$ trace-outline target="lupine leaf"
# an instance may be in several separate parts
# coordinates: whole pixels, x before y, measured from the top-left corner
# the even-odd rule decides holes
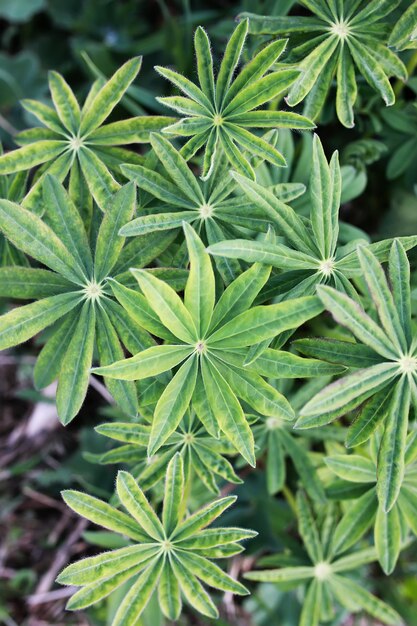
[[[133,184],[129,183],[123,187],[112,197],[104,217],[101,223],[97,239],[95,251],[95,279],[98,283],[103,280],[113,268],[119,256],[124,245],[124,239],[119,236],[119,231],[122,225],[126,223],[132,216],[135,209],[136,194]]]
[[[118,471],[116,486],[118,495],[122,504],[133,518],[137,521],[146,534],[156,540],[160,540],[164,538],[164,533],[162,525],[150,504],[132,476],[124,471]]]
[[[65,293],[42,299],[36,302],[14,309],[0,317],[0,350],[3,350],[26,341],[70,311],[80,302],[80,298],[74,293]]]
[[[20,206],[6,200],[0,200],[0,228],[9,240],[24,252],[61,274],[69,280],[76,283],[82,283],[84,279],[84,271],[72,254],[50,228],[38,217]]]
[[[163,392],[157,403],[152,424],[152,429],[148,447],[148,454],[151,455],[155,453],[177,427],[185,412],[190,403],[193,392],[196,384],[197,370],[196,356],[192,356],[182,365]]]
[[[186,284],[184,296],[184,304],[192,317],[199,337],[204,337],[209,327],[213,311],[215,298],[215,279],[210,257],[205,250],[204,245],[196,233],[188,224],[184,224],[184,230],[190,261],[190,273]]]
[[[390,575],[394,569],[400,552],[401,544],[401,528],[398,507],[394,507],[386,514],[380,506],[378,508],[375,525],[375,545],[379,561],[385,574]]]
[[[250,465],[255,466],[254,443],[253,436],[242,409],[234,393],[224,378],[218,370],[214,363],[205,358],[202,362],[202,374],[207,397],[217,421],[221,429],[226,436],[247,461]]]
[[[387,418],[384,434],[378,456],[377,483],[378,499],[385,512],[389,512],[395,503],[404,477],[404,460],[410,403],[410,390],[403,376],[397,384],[392,396]]]
[[[147,542],[149,539],[132,518],[103,501],[82,492],[71,490],[66,490],[62,492],[62,497],[67,505],[78,514],[92,522],[112,531],[117,532],[140,542]]]
[[[82,307],[77,325],[64,357],[60,370],[56,397],[57,409],[61,421],[65,426],[76,416],[84,400],[89,385],[89,373],[92,361],[95,335],[95,311],[93,305],[87,300]]]
[[[164,282],[143,270],[132,270],[132,273],[137,280],[149,304],[155,312],[164,326],[178,338],[187,343],[192,343],[198,339],[194,322],[190,314],[175,291]]]
[[[122,97],[124,93],[137,75],[141,66],[142,57],[136,57],[128,61],[120,68],[116,72],[95,95],[87,107],[84,106],[81,119],[80,132],[81,136],[88,135],[106,119]]]

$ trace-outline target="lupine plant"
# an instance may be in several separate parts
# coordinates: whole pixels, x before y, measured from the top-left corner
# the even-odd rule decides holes
[[[153,76],[165,94],[145,101],[153,113],[127,118],[122,107],[131,111],[142,57],[127,60],[107,81],[91,61],[88,66],[99,76],[82,100],[57,71],[49,74],[51,105],[30,99],[21,103],[41,124],[15,134],[16,148],[0,154],[0,348],[16,359],[26,349],[32,357],[35,394],[54,387],[58,418],[75,432],[85,420],[91,433],[83,459],[97,465],[103,481],[96,485],[86,476],[76,477],[85,491],[66,489],[61,495],[72,512],[104,530],[89,530],[84,537],[92,541],[85,558],[67,565],[57,578],[59,584],[79,587],[68,601],[67,610],[86,610],[92,624],[118,626],[198,622],[200,615],[233,626],[252,606],[243,596],[277,588],[294,611],[291,624],[280,611],[275,622],[292,626],[347,625],[360,612],[387,625],[400,626],[408,619],[397,593],[385,599],[381,576],[399,575],[417,535],[416,427],[417,389],[416,277],[413,267],[417,234],[404,228],[379,238],[349,213],[376,168],[385,173],[386,141],[398,151],[388,154],[388,178],[406,176],[409,197],[417,187],[413,160],[415,65],[417,3],[408,1],[307,0],[269,4],[277,14],[240,13],[236,27],[225,19],[212,47],[205,28],[197,26],[194,33],[195,71],[188,75],[158,64]],[[327,123],[342,132],[340,158],[332,131],[321,132]],[[408,140],[401,146],[385,124]],[[167,106],[177,117],[155,114]],[[377,210],[383,213],[385,198],[381,190]],[[230,34],[221,56],[225,28]],[[265,622],[254,612],[254,626]],[[94,554],[96,544],[109,550]]]

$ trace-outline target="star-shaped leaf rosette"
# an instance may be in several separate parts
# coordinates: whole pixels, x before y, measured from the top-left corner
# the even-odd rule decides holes
[[[358,342],[315,339],[305,339],[295,342],[296,347],[305,354],[351,367],[355,370],[327,386],[308,401],[302,409],[295,427],[303,429],[323,425],[361,406],[356,419],[347,431],[347,446],[363,444],[375,431],[379,424],[384,424],[384,433],[379,450],[377,468],[377,495],[384,511],[389,512],[396,502],[404,476],[407,432],[411,407],[416,402],[417,386],[417,340],[411,320],[410,269],[406,253],[400,241],[393,241],[388,263],[391,288],[382,267],[370,250],[365,247],[358,248],[358,256],[373,309],[368,314],[356,301],[328,286],[318,286],[318,294],[326,308],[337,322],[351,332]],[[371,315],[376,315],[377,321]]]
[[[334,551],[332,540],[336,525],[334,510],[330,506],[323,519],[318,522],[313,515],[307,499],[301,491],[297,495],[298,528],[303,544],[302,553],[293,554],[292,566],[272,569],[253,571],[245,575],[246,579],[273,583],[305,587],[305,593],[299,622],[299,626],[318,626],[332,621],[335,617],[336,606],[343,606],[350,614],[363,610],[380,622],[392,626],[400,626],[402,619],[395,610],[371,593],[363,586],[350,577],[350,573],[367,564],[374,562],[377,558],[374,547],[341,554]],[[271,565],[280,560],[278,555],[262,559],[263,564]]]
[[[249,463],[255,466],[254,439],[238,397],[261,414],[292,420],[294,413],[288,401],[273,387],[264,381],[263,376],[273,376],[274,365],[278,373],[282,352],[270,350],[264,372],[261,362],[257,371],[243,365],[249,347],[289,329],[297,328],[307,320],[321,313],[323,308],[316,296],[308,296],[273,305],[250,307],[269,276],[271,268],[256,264],[231,283],[215,304],[215,278],[210,258],[202,242],[190,225],[184,224],[190,262],[190,270],[183,301],[171,287],[146,271],[132,270],[143,295],[110,280],[114,295],[140,325],[165,343],[139,353],[133,357],[93,371],[108,377],[125,380],[145,379],[180,366],[158,400],[154,413],[148,449],[148,455],[154,454],[177,427],[191,402],[198,416],[209,433],[218,438],[219,428]]]
[[[240,541],[256,536],[256,532],[239,528],[207,527],[235,502],[236,498],[232,496],[219,499],[207,505],[188,516],[184,516],[184,479],[182,458],[179,453],[169,463],[166,474],[164,501],[160,520],[134,478],[128,472],[120,471],[117,478],[117,494],[127,514],[96,498],[77,491],[63,491],[65,501],[75,512],[96,524],[127,537],[132,541],[132,545],[84,559],[68,566],[58,577],[58,583],[83,587],[68,601],[67,608],[71,610],[81,609],[100,601],[126,582],[131,580],[131,586],[120,604],[112,621],[112,626],[135,626],[155,589],[157,589],[159,605],[166,618],[177,621],[182,608],[182,597],[197,611],[211,618],[217,618],[219,612],[201,582],[215,589],[245,596],[248,590],[220,569],[211,559],[228,558],[242,551]]]
[[[310,219],[303,218],[290,206],[281,201],[274,191],[235,173],[233,177],[240,185],[248,199],[252,201],[257,210],[261,210],[276,230],[277,235],[286,239],[282,242],[275,242],[268,240],[244,239],[224,240],[209,246],[208,250],[212,255],[241,260],[251,263],[256,262],[265,263],[282,271],[276,282],[275,294],[270,288],[268,296],[291,297],[315,293],[316,286],[323,283],[330,284],[340,291],[348,294],[354,298],[358,297],[350,281],[353,277],[362,275],[362,271],[356,251],[357,246],[360,242],[366,244],[366,240],[354,240],[343,246],[339,245],[339,214],[341,198],[341,173],[337,152],[327,161],[320,139],[316,134],[313,141],[312,162],[309,188],[310,196]],[[369,248],[382,262],[387,260],[393,239],[387,239],[382,241],[369,244]],[[404,247],[411,248],[417,244],[417,236],[401,237]]]
[[[247,129],[277,128],[312,129],[316,125],[307,118],[292,112],[257,109],[263,105],[286,93],[300,75],[297,69],[281,69],[267,73],[285,49],[286,41],[281,40],[271,43],[258,53],[233,80],[234,74],[242,53],[248,30],[248,21],[244,20],[236,28],[229,40],[216,79],[213,72],[213,62],[208,35],[200,26],[195,32],[195,46],[199,86],[173,70],[157,66],[156,70],[183,92],[184,96],[163,97],[157,99],[184,116],[180,121],[165,128],[163,132],[176,136],[189,137],[181,151],[186,161],[204,146],[203,178],[208,178],[212,172],[218,150],[223,150],[234,169],[254,179],[252,166],[242,153],[242,149],[259,156],[278,166],[286,166],[286,160],[279,151],[266,141]]]
[[[292,85],[286,100],[291,107],[305,100],[304,114],[314,119],[318,118],[335,78],[336,81],[336,112],[341,123],[348,128],[354,127],[354,106],[357,100],[362,78],[381,96],[388,107],[395,102],[395,94],[389,79],[393,75],[405,82],[408,73],[402,61],[387,45],[389,27],[384,20],[399,4],[399,0],[362,0],[358,1],[344,0],[328,2],[324,0],[300,0],[312,14],[307,16],[266,16],[244,13],[240,17],[250,20],[250,33],[260,35],[286,36],[290,38],[290,52],[285,60],[301,70],[298,78]]]
[[[0,350],[7,349],[25,342],[47,327],[52,327],[48,338],[37,359],[34,371],[34,380],[37,388],[42,389],[58,378],[56,402],[60,419],[65,425],[78,414],[87,392],[93,356],[96,348],[99,363],[104,365],[124,356],[122,344],[133,354],[155,343],[147,332],[140,327],[113,298],[107,283],[112,276],[121,280],[130,266],[143,267],[161,253],[172,241],[172,237],[162,233],[137,238],[125,246],[125,238],[118,236],[118,229],[135,213],[136,193],[133,183],[127,183],[105,204],[106,212],[97,211],[96,222],[98,228],[96,240],[91,242],[79,212],[66,191],[54,176],[46,175],[43,184],[43,219],[10,200],[0,200],[0,230],[11,244],[45,267],[0,267],[0,297],[34,301],[22,306],[17,306],[0,317]],[[138,408],[135,384],[110,380],[106,383],[115,400],[127,415],[135,416]]]
[[[140,157],[133,152],[117,147],[129,144],[147,142],[151,131],[160,130],[174,119],[158,116],[141,116],[102,125],[119,102],[139,72],[141,65],[141,56],[127,61],[108,81],[98,80],[94,84],[81,108],[72,90],[60,74],[52,71],[49,76],[49,86],[54,108],[34,100],[24,100],[22,104],[26,110],[35,116],[43,126],[22,131],[14,138],[21,148],[0,156],[0,175],[28,170],[36,166],[43,165],[37,174],[37,180],[23,201],[24,207],[40,211],[42,198],[42,182],[45,173],[53,174],[62,182],[69,176],[69,185],[73,199],[91,195],[103,211],[110,196],[121,187],[114,175],[122,162],[140,162]]]
[[[379,562],[386,575],[391,574],[395,567],[401,550],[407,542],[408,529],[417,536],[417,430],[408,433],[406,441],[405,464],[405,476],[396,502],[389,512],[385,512],[378,501],[376,490],[378,454],[380,445],[380,432],[375,433],[369,442],[368,449],[360,448],[357,453],[350,454],[344,449],[338,455],[334,449],[333,455],[324,458],[327,467],[339,478],[336,482],[331,482],[327,490],[328,497],[340,498],[341,493],[345,504],[344,513],[334,532],[333,539],[333,548],[336,554],[341,554],[365,535],[373,525],[374,529],[374,540],[376,552]]]

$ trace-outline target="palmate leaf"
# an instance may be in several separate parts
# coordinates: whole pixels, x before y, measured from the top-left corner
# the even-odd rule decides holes
[[[321,623],[324,608],[323,599],[327,599],[328,605],[336,602],[352,612],[363,610],[386,624],[398,625],[402,623],[400,616],[389,606],[344,574],[376,560],[377,556],[374,548],[352,552],[336,559],[333,551],[327,552],[324,543],[320,538],[324,535],[325,527],[332,527],[333,513],[329,507],[325,516],[321,516],[321,528],[317,528],[315,520],[303,495],[297,495],[297,503],[300,508],[299,531],[312,564],[265,570],[256,570],[245,574],[245,578],[252,580],[274,583],[293,583],[304,584],[308,582],[301,617],[299,623],[305,625],[313,623],[317,624]],[[346,547],[341,547],[340,551],[346,552]],[[350,594],[345,594],[348,588]]]
[[[204,242],[211,243],[235,236],[241,236],[242,231],[241,227],[256,231],[267,232],[269,225],[268,216],[239,193],[239,186],[230,177],[227,160],[220,153],[216,159],[213,176],[207,181],[203,182],[192,171],[180,152],[162,136],[151,134],[150,141],[161,166],[160,171],[156,171],[153,162],[151,166],[123,164],[122,169],[125,176],[136,183],[141,192],[146,191],[153,200],[148,203],[142,201],[143,206],[139,208],[139,215],[122,227],[120,231],[121,235],[130,237],[150,233],[166,232],[181,227],[183,222],[191,223]],[[216,267],[227,285],[241,273],[239,262],[215,257]],[[280,199],[296,197],[304,191],[303,185],[289,183],[273,185],[273,190]]]
[[[82,560],[69,566],[59,575],[58,580],[61,584],[73,584],[82,588],[70,600],[67,607],[72,610],[87,607],[108,595],[127,580],[132,579],[133,583],[117,611],[112,624],[123,624],[131,626],[137,622],[153,591],[157,588],[162,610],[168,619],[176,619],[182,607],[182,595],[197,610],[206,615],[217,616],[217,609],[199,581],[217,589],[243,595],[247,593],[246,588],[226,574],[202,554],[210,549],[220,549],[220,556],[226,556],[221,548],[254,536],[256,533],[237,528],[218,528],[202,531],[216,519],[234,502],[235,498],[225,498],[209,504],[183,520],[184,477],[182,456],[178,454],[171,459],[166,471],[164,504],[161,521],[156,515],[143,492],[133,477],[128,472],[118,472],[117,489],[123,507],[128,511],[128,515],[95,498],[76,492],[64,492],[65,501],[78,513],[90,520],[132,538],[136,544]]]
[[[55,110],[35,101],[23,101],[23,106],[40,120],[46,129],[32,129],[22,132],[15,140],[23,146],[0,157],[0,173],[4,174],[26,170],[43,164],[43,169],[35,184],[23,200],[23,206],[39,213],[42,211],[42,185],[45,173],[54,174],[62,182],[70,175],[70,192],[75,201],[86,187],[99,206],[104,210],[110,196],[121,187],[113,174],[120,172],[119,165],[124,162],[136,162],[141,159],[133,152],[125,151],[109,164],[104,151],[120,145],[148,142],[150,132],[160,130],[175,120],[161,116],[145,116],[103,125],[139,72],[141,65],[141,57],[136,57],[126,62],[108,81],[91,91],[83,107],[79,105],[73,92],[62,76],[52,71],[49,76],[49,85]],[[39,136],[40,131],[45,137]]]
[[[289,54],[285,60],[293,67],[298,67],[302,72],[292,85],[286,100],[291,107],[305,100],[305,114],[315,119],[319,116],[329,93],[334,76],[337,84],[336,101],[336,112],[341,123],[348,128],[354,127],[354,107],[358,94],[357,79],[360,75],[383,99],[388,107],[394,103],[395,95],[388,78],[393,76],[406,81],[407,71],[401,60],[388,47],[384,18],[397,7],[398,2],[392,2],[379,12],[372,4],[363,1],[357,2],[351,7],[349,2],[344,1],[328,5],[320,2],[303,2],[313,15],[307,17],[291,16],[261,16],[250,13],[241,14],[241,20],[249,19],[249,32],[259,35],[289,36]],[[410,6],[408,19],[404,17],[391,37],[390,44],[406,47],[411,38],[412,10]]]
[[[248,24],[246,20],[238,25],[229,40],[216,79],[213,73],[213,63],[208,36],[201,27],[197,28],[194,41],[197,60],[199,87],[178,73],[163,67],[156,66],[157,71],[182,91],[184,96],[165,97],[158,100],[186,117],[176,123],[165,128],[163,132],[173,136],[177,135],[189,138],[181,150],[186,161],[204,145],[204,153],[202,178],[207,179],[212,175],[216,157],[222,150],[234,168],[254,179],[253,167],[240,151],[241,147],[279,166],[285,165],[285,159],[276,149],[245,128],[285,127],[303,129],[310,129],[315,126],[310,120],[299,115],[282,112],[252,111],[287,91],[298,77],[298,71],[291,69],[273,71],[265,75],[285,49],[285,41],[275,41],[258,53],[246,67],[233,79],[234,73],[240,59],[248,30]]]
[[[118,422],[111,424],[102,424],[96,428],[97,432],[120,443],[119,446],[103,454],[98,461],[103,464],[116,463],[123,457],[128,462],[132,463],[139,460],[139,464],[133,469],[135,477],[145,489],[151,488],[159,482],[163,477],[166,465],[176,453],[180,452],[184,460],[185,472],[190,481],[201,481],[209,490],[218,495],[220,491],[218,482],[225,480],[237,484],[242,482],[225,456],[227,454],[234,454],[234,449],[232,445],[224,440],[218,439],[214,441],[211,435],[207,433],[196,416],[186,413],[177,430],[166,441],[157,455],[145,461],[145,454],[150,439],[151,429],[149,425]]]
[[[291,279],[286,290],[280,283],[277,290],[272,290],[269,296],[279,295],[280,298],[293,296],[313,294],[315,285],[327,283],[335,287],[338,291],[359,299],[349,281],[355,276],[360,276],[364,270],[363,254],[360,261],[355,246],[338,246],[339,226],[338,218],[341,195],[341,172],[336,151],[328,164],[320,140],[316,134],[313,141],[310,183],[310,220],[303,219],[289,206],[283,202],[275,195],[273,187],[267,188],[236,173],[232,173],[233,178],[238,182],[245,195],[265,217],[284,241],[254,239],[250,241],[240,238],[235,240],[227,238],[210,245],[206,250],[216,258],[238,259],[250,263],[259,262],[282,270],[281,279],[284,284],[286,272]],[[387,261],[393,240],[386,240],[368,245],[369,250],[381,261]],[[400,238],[401,242],[407,249],[417,244],[417,238]],[[399,326],[397,321],[396,326],[398,332]]]
[[[379,453],[377,477],[378,481],[377,494],[383,511],[388,513],[395,504],[404,477],[404,459],[410,404],[410,397],[413,392],[416,367],[415,346],[410,334],[409,291],[405,282],[408,277],[408,261],[403,248],[399,242],[394,242],[390,253],[389,270],[391,276],[398,276],[399,282],[392,294],[382,268],[369,250],[359,250],[359,256],[371,299],[374,303],[379,320],[379,325],[371,319],[358,304],[330,287],[319,287],[319,296],[337,321],[348,329],[361,341],[382,357],[383,361],[352,373],[326,387],[310,400],[301,411],[297,426],[303,428],[325,424],[369,399],[357,424],[352,426],[353,442],[357,436],[362,443],[372,434],[378,424],[383,422],[385,430]]]
[[[56,178],[48,175],[43,180],[45,214],[43,219],[14,203],[4,200],[0,202],[0,230],[23,251],[49,268],[2,268],[4,279],[0,290],[1,296],[37,300],[8,312],[0,318],[0,347],[5,348],[14,346],[29,339],[48,326],[54,324],[49,338],[41,352],[34,373],[36,386],[40,389],[58,378],[57,405],[59,417],[64,424],[72,420],[79,411],[87,391],[95,346],[101,364],[106,365],[123,357],[122,343],[131,353],[154,346],[154,341],[111,297],[107,284],[111,276],[119,276],[118,268],[124,269],[122,264],[131,261],[138,266],[146,264],[163,250],[172,240],[163,235],[161,242],[146,241],[140,238],[126,246],[124,238],[118,235],[119,228],[134,213],[136,197],[134,186],[130,183],[120,189],[110,200],[106,214],[97,218],[97,239],[91,244],[78,210],[63,187]],[[108,387],[123,411],[135,417],[138,409],[136,388],[133,383],[120,380],[111,380]]]
[[[297,327],[323,310],[316,297],[307,297],[268,306],[249,307],[267,279],[269,272],[258,265],[244,273],[226,289],[215,306],[214,299],[214,278],[210,258],[201,241],[191,226],[185,223],[184,228],[189,249],[190,271],[185,290],[184,303],[170,286],[146,271],[132,270],[145,297],[114,284],[114,292],[121,304],[128,307],[129,313],[151,332],[162,338],[168,337],[171,345],[159,346],[140,353],[132,358],[93,370],[98,374],[122,380],[140,379],[167,371],[176,365],[180,367],[160,397],[155,408],[148,453],[153,455],[165,442],[179,424],[186,410],[195,397],[196,413],[211,434],[215,421],[229,440],[251,465],[255,464],[253,438],[238,398],[254,406],[257,411],[269,415],[276,410],[283,419],[292,419],[293,413],[285,398],[247,367],[239,369],[233,367],[233,351],[237,348],[247,349],[251,345],[270,339],[280,332]],[[231,358],[231,367],[226,366]]]

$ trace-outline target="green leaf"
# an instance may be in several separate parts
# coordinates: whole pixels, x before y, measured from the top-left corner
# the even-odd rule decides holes
[[[257,295],[268,280],[270,273],[270,268],[260,264],[255,264],[239,276],[227,287],[219,299],[214,310],[210,325],[210,332],[215,331],[218,327],[249,308]]]
[[[287,567],[278,569],[262,570],[248,572],[243,575],[246,579],[264,582],[284,582],[293,581],[302,582],[314,578],[314,567],[308,566],[298,566],[294,567]]]
[[[136,566],[154,556],[157,550],[157,546],[146,544],[124,547],[120,549],[102,553],[97,556],[84,558],[68,566],[61,572],[57,578],[58,583],[66,585],[73,585],[80,586],[95,583],[111,575],[117,574],[121,571]]]
[[[384,359],[368,346],[350,341],[342,341],[329,338],[309,338],[294,341],[292,344],[297,350],[304,354],[336,364],[341,364],[355,368],[365,368],[382,362]]]
[[[133,184],[129,183],[123,187],[111,198],[98,232],[95,253],[95,280],[100,283],[109,273],[116,263],[124,245],[125,239],[119,235],[119,231],[122,225],[126,223],[132,216],[135,210],[136,198],[136,192]]]
[[[156,514],[132,475],[125,471],[119,471],[117,477],[116,485],[117,493],[122,504],[128,512],[137,522],[147,535],[158,541],[164,539],[164,531],[161,523]]]
[[[98,582],[85,586],[73,595],[68,602],[66,606],[66,610],[80,610],[98,602],[107,596],[124,583],[138,574],[152,561],[152,557],[150,557],[138,565],[129,568],[108,577]]]
[[[177,427],[190,403],[195,386],[198,369],[196,360],[196,356],[192,356],[183,364],[166,387],[156,405],[148,447],[148,455],[154,454],[163,444],[169,436]]]
[[[323,583],[316,579],[315,578],[309,586],[305,597],[299,623],[299,626],[318,626],[322,607],[322,591]]]
[[[216,102],[217,106],[223,108],[225,98],[235,70],[241,55],[247,34],[248,30],[248,20],[243,20],[238,25],[233,32],[227,44],[217,77],[216,84]]]
[[[337,159],[337,154],[336,152],[330,168],[328,164],[319,137],[315,134],[313,142],[313,163],[310,181],[310,191],[312,204],[311,211],[311,219],[314,235],[321,253],[324,260],[329,259],[333,255],[338,233],[338,214],[340,202],[341,183],[340,182],[340,170]]]
[[[193,319],[184,304],[174,290],[161,280],[143,270],[139,270],[131,269],[132,273],[137,280],[142,291],[149,304],[157,315],[164,326],[174,335],[186,343],[195,343],[198,339],[197,333]]]
[[[70,314],[66,315],[40,352],[34,368],[34,382],[36,389],[40,389],[44,388],[53,382],[58,377],[62,363],[78,322],[79,311],[73,310]]]
[[[322,504],[325,500],[325,492],[312,461],[302,445],[299,444],[296,438],[292,436],[285,428],[281,428],[279,432],[280,439],[282,444],[289,455],[299,476],[303,486],[310,498]]]
[[[65,150],[66,142],[58,140],[43,140],[22,147],[16,150],[12,151],[0,156],[0,175],[8,174],[21,171],[27,170],[53,159],[59,155]]]
[[[395,568],[401,548],[401,527],[398,507],[394,507],[387,513],[383,511],[382,507],[378,507],[375,525],[375,545],[379,561],[384,572],[387,576],[391,574]]]
[[[179,583],[171,565],[165,564],[160,577],[158,588],[158,598],[160,607],[164,615],[170,620],[177,621],[180,615],[182,607],[182,602]],[[172,560],[171,555],[168,555],[168,559]]]
[[[142,57],[136,57],[126,62],[122,67],[120,67],[114,74],[95,95],[82,112],[80,129],[79,130],[81,137],[88,136],[94,129],[98,128],[111,112],[123,96],[128,87],[136,77],[141,67]]]
[[[409,345],[412,336],[411,323],[411,309],[410,286],[410,268],[407,256],[403,245],[400,240],[394,240],[390,251],[389,260],[389,274],[393,298],[399,319],[399,324],[405,336],[407,345]]]
[[[385,386],[396,376],[398,368],[395,363],[382,363],[368,368],[356,371],[330,384],[312,398],[303,408],[300,413],[300,419],[296,424],[296,428],[300,427],[304,428],[314,426],[314,416],[319,417],[343,407],[356,398],[361,399],[365,397],[369,397],[373,392],[378,391]]]
[[[236,501],[236,496],[229,496],[227,497],[221,498],[204,506],[188,517],[178,526],[172,536],[172,540],[178,542],[191,537],[204,528],[209,525],[223,513],[228,508]]]
[[[161,75],[172,83],[187,96],[201,105],[206,111],[206,115],[209,115],[214,112],[212,104],[205,94],[192,82],[180,74],[167,68],[159,66],[155,66],[155,70]]]
[[[247,595],[249,592],[244,586],[223,572],[219,567],[208,560],[190,551],[182,552],[177,551],[177,555],[183,564],[187,567],[201,580],[213,588],[239,595]]]
[[[345,443],[346,447],[354,447],[365,443],[375,431],[378,426],[385,418],[389,409],[392,393],[387,391],[385,388],[374,394],[362,407],[354,421],[348,429]]]
[[[111,423],[105,423],[95,427],[96,432],[116,440],[141,446],[146,446],[149,437],[150,427],[140,424],[135,423],[113,422]]]
[[[403,329],[383,269],[373,254],[365,247],[360,246],[357,250],[363,273],[369,292],[377,310],[382,327],[395,347],[396,351],[401,352],[407,350],[407,344]]]
[[[230,115],[240,115],[258,107],[276,97],[286,91],[296,80],[299,76],[299,69],[287,69],[270,73],[254,82],[252,82],[242,89],[239,92],[230,102],[224,110],[224,114],[228,119]]]
[[[133,143],[149,143],[151,133],[163,130],[164,127],[174,122],[176,119],[171,117],[144,115],[103,125],[92,132],[88,137],[89,144],[114,146],[120,144],[127,145]]]
[[[149,348],[128,359],[122,359],[109,365],[92,369],[93,373],[107,377],[123,380],[139,380],[151,377],[162,373],[171,369],[183,361],[192,354],[193,350],[192,346],[176,345],[158,345]]]
[[[238,239],[234,240],[227,240],[213,244],[208,249],[209,253],[215,255],[241,259],[249,263],[257,262],[288,270],[292,269],[297,270],[303,269],[314,270],[318,269],[318,262],[314,257],[290,248],[286,245],[254,240],[250,241],[243,239]]]
[[[146,606],[154,589],[156,586],[164,564],[164,559],[158,555],[150,564],[147,568],[139,577],[131,587],[118,608],[113,620],[113,626],[132,626],[137,622],[139,617]]]
[[[388,107],[395,103],[395,95],[390,83],[380,64],[372,53],[372,47],[361,43],[357,37],[351,37],[347,39],[347,45],[355,63],[359,70],[366,80],[381,96]]]
[[[323,309],[318,299],[312,296],[307,296],[276,304],[255,307],[238,315],[212,334],[209,338],[210,345],[214,348],[236,348],[251,345],[272,337],[286,330],[299,327],[304,322],[320,313]]]
[[[261,415],[274,416],[281,419],[292,421],[295,416],[292,408],[286,398],[273,387],[267,383],[259,376],[248,368],[237,368],[230,365],[224,366],[221,361],[217,361],[216,364],[223,376],[237,396],[241,398]]]
[[[334,532],[332,542],[332,552],[335,554],[343,553],[358,541],[369,529],[373,523],[378,505],[375,489],[371,488],[353,502],[349,503],[349,507],[339,522]]]
[[[194,203],[198,205],[206,203],[201,189],[195,177],[188,166],[185,160],[166,139],[158,135],[152,134],[151,139],[151,144],[155,152],[172,179],[183,193]]]
[[[311,238],[307,229],[299,216],[289,207],[283,203],[268,190],[249,179],[236,173],[232,173],[233,177],[241,187],[244,192],[255,205],[263,209],[273,225],[277,225],[279,232],[283,234],[295,248],[307,254],[315,253],[315,247],[312,247]]]
[[[184,481],[183,460],[180,454],[177,452],[170,462],[167,469],[165,483],[164,499],[163,503],[162,522],[165,533],[169,536],[175,529],[180,521],[181,515],[181,507],[184,488]]]
[[[49,86],[53,102],[57,113],[64,127],[72,133],[77,133],[80,123],[80,108],[76,98],[73,92],[63,77],[56,72],[50,71],[48,75],[49,82]]]
[[[37,268],[25,267],[19,267],[0,267],[0,297],[4,298],[23,299],[39,299],[67,292],[74,289],[74,285],[61,276],[51,271]]]
[[[233,391],[218,370],[215,364],[208,359],[203,358],[201,362],[202,373],[204,385],[209,403],[221,429],[226,436],[252,467],[256,465],[254,450],[254,443],[253,436],[242,409]]]
[[[70,311],[81,301],[74,293],[68,293],[49,297],[30,304],[13,309],[0,317],[0,350],[4,350],[13,346],[17,345],[26,341]]]
[[[398,626],[403,622],[398,613],[384,602],[374,596],[357,583],[352,580],[345,577],[337,576],[333,576],[331,580],[331,586],[341,604],[346,607],[346,598],[349,598],[349,604],[348,609],[351,609],[352,602],[361,608],[374,617],[386,624],[394,626]]]
[[[361,341],[383,356],[388,359],[397,359],[397,354],[396,349],[392,342],[384,333],[376,323],[365,313],[358,303],[354,301],[346,295],[337,291],[330,287],[321,285],[317,287],[317,293],[327,310],[329,310],[336,321],[347,328]]]
[[[203,93],[208,97],[210,101],[214,101],[215,95],[215,90],[213,70],[213,61],[210,48],[210,41],[206,33],[200,25],[195,31],[194,40],[195,52],[196,50],[198,77]]]
[[[39,217],[18,205],[6,200],[0,200],[0,228],[6,236],[16,247],[62,275],[70,281],[80,284],[84,283],[85,277],[84,271],[75,258],[50,227],[45,224]]]
[[[353,107],[357,97],[357,86],[353,61],[347,47],[343,46],[340,50],[337,72],[336,112],[339,119],[345,127],[350,128],[354,127],[354,114]]]
[[[358,454],[338,454],[329,457],[325,457],[324,460],[327,466],[339,477],[345,480],[360,483],[376,483],[376,469],[374,463],[369,459]]]
[[[171,565],[175,576],[179,583],[181,590],[189,604],[202,614],[215,619],[218,617],[218,611],[207,593],[194,575],[194,572],[184,565],[184,563],[174,556],[171,557]]]
[[[298,66],[302,71],[295,83],[292,86],[286,100],[290,106],[294,106],[303,100],[313,88],[320,75],[334,54],[338,45],[338,38],[328,37],[317,46]]]
[[[417,36],[416,30],[417,18],[417,1],[414,1],[401,16],[395,25],[390,35],[388,44],[400,51],[409,48],[413,48],[415,45],[415,40]]]
[[[90,495],[74,490],[66,490],[62,492],[62,496],[66,504],[75,512],[88,520],[109,530],[119,533],[139,542],[145,542],[150,539],[146,535],[140,528],[136,521],[107,503]]]
[[[314,519],[307,499],[302,491],[299,491],[297,495],[297,502],[298,524],[300,534],[303,540],[304,546],[310,558],[313,563],[321,562],[323,559],[323,549],[321,544],[318,530]]]
[[[85,227],[80,215],[63,186],[56,177],[46,173],[43,183],[43,199],[45,207],[45,212],[43,218],[45,222],[55,233],[70,252],[85,275],[90,275],[93,263],[86,231]]]
[[[264,74],[279,57],[285,49],[288,40],[282,39],[270,43],[254,56],[250,62],[242,69],[225,94],[224,103],[225,108],[243,88],[261,78]]]
[[[182,185],[178,186],[170,181],[160,174],[140,165],[130,165],[126,164],[121,166],[121,170],[126,177],[134,182],[143,189],[165,203],[181,208],[196,209],[196,202],[194,198],[190,199],[186,191],[182,189]],[[122,230],[126,230],[127,224]],[[141,215],[138,219],[145,217]]]
[[[303,358],[288,352],[267,348],[249,367],[262,376],[273,378],[306,378],[318,376],[325,376],[344,372],[345,368],[314,359]]]
[[[198,334],[201,338],[205,336],[210,323],[213,311],[215,299],[215,280],[210,258],[201,240],[192,228],[188,224],[184,224],[184,229],[190,262],[190,272],[185,289],[184,298],[184,303],[192,318]]]
[[[83,402],[88,388],[90,371],[93,355],[95,336],[95,311],[92,303],[86,301],[82,306],[78,322],[62,363],[59,374],[56,398],[58,415],[62,423],[66,425],[77,415]]]
[[[410,408],[410,389],[404,375],[397,384],[393,393],[383,437],[378,456],[377,479],[377,491],[380,504],[385,512],[389,512],[395,503],[399,493],[404,476],[404,458],[408,425],[408,416]]]
[[[143,295],[132,289],[128,289],[114,280],[108,280],[114,295],[135,323],[158,337],[170,340],[176,340],[175,336],[162,324],[158,316],[148,303],[147,299]],[[145,346],[140,346],[141,351]],[[139,351],[136,349],[131,352]]]
[[[96,331],[97,331],[97,346],[99,355],[99,359],[102,366],[106,365],[122,359],[124,355],[117,333],[105,309],[101,307],[98,311]],[[136,417],[138,410],[138,405],[136,389],[134,384],[118,380],[110,380],[106,379],[106,385],[116,402],[123,412],[132,417]]]
[[[114,178],[107,167],[94,151],[86,147],[84,147],[78,151],[78,156],[81,169],[87,183],[88,189],[100,208],[104,211],[112,194],[117,192],[120,186]]]

